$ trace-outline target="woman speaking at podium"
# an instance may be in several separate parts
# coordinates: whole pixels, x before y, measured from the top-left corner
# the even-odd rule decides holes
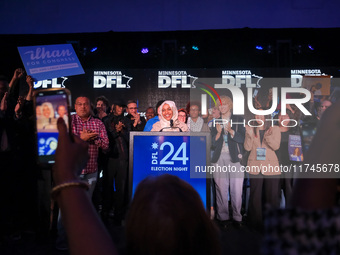
[[[177,108],[174,102],[172,101],[167,100],[162,103],[162,104],[158,109],[158,114],[160,121],[155,123],[152,127],[151,131],[156,131],[160,132],[164,131],[183,132],[189,131],[188,130],[188,126],[184,123],[180,122],[178,119],[178,113]]]

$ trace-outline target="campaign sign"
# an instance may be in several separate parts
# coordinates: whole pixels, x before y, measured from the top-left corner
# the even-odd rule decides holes
[[[58,45],[46,45],[34,46],[18,47],[19,53],[26,70],[27,74],[32,76],[36,81],[38,81],[55,78],[80,74],[85,73],[74,50],[71,44],[60,44]]]
[[[289,155],[289,159],[292,161],[303,161],[303,155],[302,148],[302,144],[300,135],[289,135],[288,149]]]
[[[130,132],[130,156],[133,160],[132,162],[130,157],[130,183],[132,190],[131,197],[133,195],[139,182],[148,176],[158,176],[164,174],[168,174],[175,175],[187,182],[198,192],[206,209],[209,204],[209,197],[210,193],[207,182],[206,173],[194,173],[196,165],[202,166],[207,164],[207,136],[190,136],[189,133],[182,135],[185,133],[172,134],[175,132],[156,132],[163,135],[154,135],[154,132]]]

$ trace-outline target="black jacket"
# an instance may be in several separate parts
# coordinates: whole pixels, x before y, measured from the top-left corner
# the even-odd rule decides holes
[[[233,123],[232,128],[235,132],[233,139],[230,134],[229,132],[228,135],[228,146],[231,158],[232,163],[235,163],[240,161],[239,154],[243,155],[244,150],[243,143],[244,145],[245,133],[245,128],[243,124],[233,124],[235,123],[243,123],[244,119],[240,116],[236,116],[232,115],[231,117],[232,123]],[[212,163],[216,163],[220,157],[224,140],[223,138],[224,128],[222,128],[222,133],[218,140],[216,142],[215,140],[216,134],[217,136],[217,131],[216,127],[212,126],[211,130],[212,142],[212,146],[211,148],[213,152],[212,155],[211,161]]]
[[[127,118],[122,115],[118,116],[114,115],[115,114],[111,114],[104,119],[104,125],[105,125],[109,140],[109,145],[110,149],[108,153],[107,154],[108,156],[113,158],[128,159],[129,145],[129,134],[131,130],[131,121]],[[118,132],[115,127],[119,122],[119,121],[123,123],[124,127],[121,132]]]

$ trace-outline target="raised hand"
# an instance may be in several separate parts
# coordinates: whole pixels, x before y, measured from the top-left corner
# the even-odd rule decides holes
[[[67,130],[66,124],[62,118],[59,118],[57,124],[58,130],[59,132],[58,145],[55,156],[56,162],[53,169],[53,175],[56,185],[70,181],[76,180],[81,171],[86,165],[88,158],[88,146],[86,142],[85,142],[77,136],[73,135],[74,142],[72,142]]]
[[[16,79],[20,79],[23,75],[25,72],[22,68],[17,68],[14,72],[13,78]]]
[[[253,135],[254,134],[253,129],[253,128],[247,125],[245,126],[246,132],[248,135]]]

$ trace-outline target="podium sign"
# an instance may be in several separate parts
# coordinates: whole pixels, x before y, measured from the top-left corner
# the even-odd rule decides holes
[[[177,176],[190,184],[199,194],[205,207],[210,207],[210,191],[206,176],[206,173],[199,173],[195,172],[196,166],[206,166],[209,162],[209,154],[210,134],[201,133],[163,132],[130,132],[130,193],[132,197],[139,182],[148,176],[158,176],[164,174],[169,174]]]

